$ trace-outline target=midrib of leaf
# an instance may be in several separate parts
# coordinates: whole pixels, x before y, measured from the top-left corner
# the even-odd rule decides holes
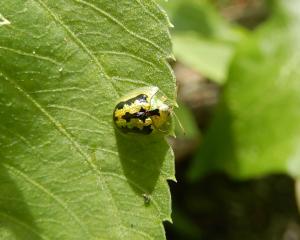
[[[73,40],[77,45],[79,48],[83,49],[84,52],[86,52],[105,76],[108,80],[109,78],[109,77],[104,70],[101,64],[98,60],[96,56],[92,53],[84,43],[78,38],[76,36],[67,26],[67,25],[63,23],[59,17],[54,14],[51,10],[43,1],[39,0],[34,0],[37,2],[48,12],[49,16],[51,16],[53,20],[63,27],[67,33]],[[112,87],[114,90],[113,84]]]

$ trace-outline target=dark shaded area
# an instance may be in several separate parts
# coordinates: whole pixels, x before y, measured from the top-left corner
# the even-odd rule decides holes
[[[232,176],[238,176],[240,170],[236,157],[237,143],[233,137],[231,126],[234,116],[230,111],[230,106],[222,95],[227,83],[223,86],[210,82],[201,72],[197,74],[190,66],[185,66],[180,61],[173,65],[179,86],[179,98],[192,112],[203,135],[200,140],[201,151],[188,148],[177,140],[174,144],[176,152],[176,173],[177,183],[170,182],[173,204],[173,224],[165,223],[167,239],[176,240],[180,239],[193,240],[300,240],[300,219],[295,197],[295,180],[285,175],[267,175],[261,178],[244,180],[231,178],[223,172],[228,172]],[[276,4],[275,0],[209,0],[226,22],[238,25],[250,33],[261,26],[270,18],[272,11]],[[212,37],[213,29],[205,10],[196,7],[197,1],[188,3],[183,0],[175,15],[173,23],[177,32],[190,31],[198,33],[203,37]],[[191,182],[187,177],[191,169],[198,175],[197,181]],[[199,162],[191,166],[191,160],[197,155]],[[179,154],[187,148],[190,152]],[[187,139],[185,143],[189,144],[192,139]],[[183,148],[178,147],[179,143]]]
[[[173,200],[174,212],[173,216],[174,224],[166,223],[167,239],[178,240],[176,239],[225,240],[238,240],[242,239],[249,240],[296,240],[300,239],[300,220],[297,209],[294,193],[294,183],[292,179],[284,175],[275,175],[266,177],[261,179],[245,181],[236,181],[222,174],[213,174],[204,178],[200,181],[192,184],[185,180],[184,176],[187,165],[183,161],[182,164],[177,166],[177,176],[178,184],[170,183]]]
[[[23,135],[28,136],[31,129],[28,126],[28,119],[32,119],[35,114],[31,107],[30,103],[27,102],[22,94],[16,93],[16,83],[9,80],[9,74],[4,76],[5,71],[1,69],[3,73],[0,77],[0,117],[1,121],[0,130],[0,228],[4,227],[6,229],[14,235],[15,239],[20,240],[31,240],[40,239],[41,230],[37,226],[31,212],[26,199],[24,199],[23,194],[24,189],[21,189],[15,181],[15,175],[11,176],[10,170],[17,169],[20,167],[12,165],[12,162],[18,164],[13,157],[19,150],[17,147],[12,147],[17,138],[23,140],[24,147],[27,147]],[[1,240],[7,239],[0,235]],[[7,156],[13,156],[10,158]]]
[[[41,233],[36,225],[33,217],[21,192],[18,187],[11,178],[7,172],[5,167],[1,166],[1,161],[4,161],[0,154],[0,187],[1,191],[0,196],[0,228],[3,227],[11,231],[13,234],[16,240],[36,240],[41,239],[40,235]],[[4,240],[3,236],[0,236],[0,240]],[[6,164],[5,166],[10,166]]]
[[[190,172],[190,178],[193,179],[200,178],[198,177],[213,171],[223,170],[232,172],[233,170],[238,172],[239,170],[238,162],[236,158],[235,140],[232,133],[232,115],[226,102],[224,97],[223,98],[217,108],[212,120],[210,127],[205,135],[205,139],[203,143],[196,154],[198,161],[191,165]],[[235,175],[234,173],[231,174]]]
[[[224,174],[217,171],[235,169],[238,174],[239,167],[235,159],[235,143],[231,133],[231,123],[233,117],[224,98],[221,96],[217,108],[214,100],[212,105],[193,105],[192,98],[185,102],[195,108],[195,114],[199,127],[204,131],[207,142],[213,142],[206,138],[214,139],[213,144],[207,145],[204,140],[201,153],[187,154],[184,159],[176,162],[176,173],[177,183],[170,182],[173,204],[173,224],[165,223],[167,239],[177,240],[181,239],[192,240],[300,240],[300,219],[296,203],[293,179],[285,175],[273,175],[245,181],[231,178]],[[201,158],[197,166],[192,166],[202,178],[196,182],[191,182],[186,178],[191,166],[191,160],[196,154]],[[209,109],[207,117],[207,125],[199,124],[203,115],[197,115],[197,106],[201,113],[203,108]],[[223,159],[231,159],[229,163]]]
[[[179,85],[178,98],[182,102],[187,106],[195,117],[198,126],[201,131],[205,132],[210,125],[215,111],[215,108],[218,102],[219,98],[219,94],[222,89],[222,87],[216,83],[206,78],[199,73],[195,70],[189,67],[179,61],[175,63],[172,63],[172,67],[175,73],[178,85]]]
[[[275,0],[210,0],[211,3],[213,3],[223,16],[228,20],[239,24],[244,27],[252,30],[268,19],[270,16],[271,9],[274,4]]]
[[[169,147],[161,135],[152,135],[148,136],[140,135],[138,141],[135,135],[126,134],[122,134],[115,128],[118,150],[119,154],[124,173],[129,183],[134,191],[140,195],[145,194],[151,194],[155,188],[158,178],[161,173],[161,168]],[[132,183],[137,183],[147,192],[143,192]],[[143,154],[141,157],[141,152]]]

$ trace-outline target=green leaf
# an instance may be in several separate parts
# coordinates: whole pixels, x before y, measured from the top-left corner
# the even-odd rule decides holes
[[[277,2],[272,18],[263,26],[247,41],[242,44],[231,67],[229,78],[218,112],[199,154],[191,170],[191,177],[197,177],[211,170],[223,170],[236,177],[252,177],[259,176],[269,173],[288,173],[293,176],[300,176],[300,138],[300,114],[299,110],[300,100],[300,53],[300,37],[299,26],[300,22],[299,1],[286,1],[282,0]]]
[[[174,51],[175,55],[181,62],[195,70],[196,70],[205,76],[221,84],[225,82],[227,75],[228,69],[234,50],[233,46],[216,41],[208,40],[194,34],[174,34],[173,37],[174,47]]]
[[[228,68],[232,56],[235,50],[235,45],[241,39],[244,34],[241,28],[232,25],[222,18],[210,2],[206,1],[190,0],[183,1],[181,0],[173,0],[172,2],[165,4],[174,26],[172,33],[172,37],[174,45],[174,53],[177,59],[193,69],[198,71],[204,76],[220,84],[223,84],[227,78]]]
[[[123,136],[113,129],[112,114],[117,98],[135,88],[147,85],[157,85],[171,102],[175,103],[175,81],[166,59],[171,56],[171,46],[168,29],[168,19],[154,1],[106,0],[97,1],[91,0],[13,0],[0,2],[0,217],[0,239],[165,239],[162,220],[170,220],[170,194],[166,179],[174,179],[173,154],[163,137],[135,136]]]
[[[165,0],[161,0],[162,4],[166,9],[170,17],[171,21],[174,26],[173,32],[178,33],[185,33],[190,32],[197,33],[198,35],[208,39],[222,40],[222,41],[230,43],[238,41],[240,38],[240,33],[239,28],[234,27],[224,19],[219,14],[209,0],[200,0],[202,1],[194,0],[172,0],[172,1],[163,3]]]

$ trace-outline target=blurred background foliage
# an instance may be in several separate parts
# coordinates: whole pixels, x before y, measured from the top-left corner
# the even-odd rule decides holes
[[[177,127],[178,139],[169,139],[175,151],[178,184],[170,183],[173,197],[173,225],[166,223],[167,235],[168,239],[246,239],[272,239],[296,240],[300,239],[300,222],[297,204],[299,198],[300,184],[297,180],[300,174],[300,13],[300,0],[171,0],[167,2],[161,0],[160,3],[167,12],[174,27],[171,31],[176,61],[171,63],[177,78],[179,89],[178,93],[180,107],[176,112],[183,124],[186,131],[186,135]]]

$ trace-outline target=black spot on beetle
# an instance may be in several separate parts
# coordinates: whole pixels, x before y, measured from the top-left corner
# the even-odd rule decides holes
[[[154,115],[159,116],[160,116],[160,114],[159,109],[153,109],[155,110],[148,111],[149,116],[156,116]]]
[[[122,116],[123,117],[121,118],[126,120],[126,122],[130,122],[131,119],[135,117],[133,116],[136,114],[132,114],[128,112],[126,112],[126,114]]]
[[[134,117],[139,119],[145,123],[145,121],[148,117],[148,111],[146,110],[142,107],[141,107],[140,111],[134,114],[136,115]]]
[[[126,114],[122,116],[123,117],[121,118],[126,120],[126,122],[131,122],[129,121],[133,118],[135,118],[139,119],[145,123],[145,121],[148,117],[155,116],[160,116],[159,110],[158,109],[147,111],[142,106],[138,113],[137,112],[132,114],[128,112],[126,112]]]
[[[137,114],[137,118],[138,118],[144,122],[145,124],[145,120],[149,117],[153,116],[157,115],[155,116],[160,116],[159,110],[157,109],[148,111],[143,109],[144,108],[141,108],[145,111],[139,111],[141,112],[135,113]]]
[[[145,102],[145,103],[147,102],[147,98],[148,96],[144,94],[141,94],[133,98],[126,100],[128,101],[123,101],[119,103],[116,105],[116,109],[121,109],[125,106],[123,105],[127,105],[129,106],[133,104],[136,100],[139,100],[141,102]]]

